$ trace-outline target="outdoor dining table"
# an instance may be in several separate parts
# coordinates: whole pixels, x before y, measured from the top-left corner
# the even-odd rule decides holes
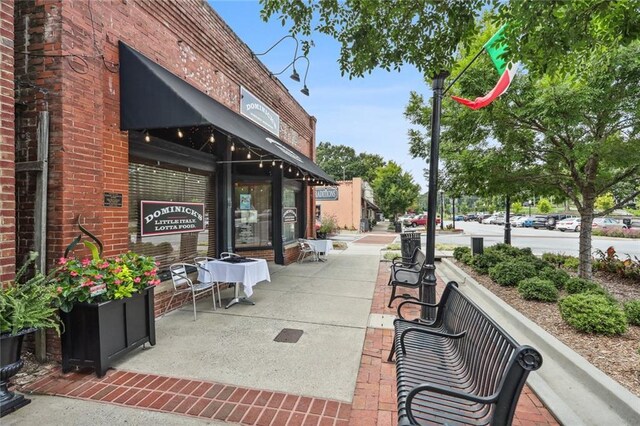
[[[242,303],[254,305],[255,303],[249,299],[253,293],[252,288],[258,283],[265,280],[270,282],[270,276],[268,266],[266,260],[262,259],[247,259],[248,261],[234,263],[222,260],[211,260],[203,264],[203,267],[211,273],[215,281],[222,282],[235,283],[235,289],[234,298],[224,308],[228,308],[238,303]],[[243,285],[245,296],[241,297],[239,291],[239,282]]]
[[[326,254],[333,249],[333,241],[324,239],[323,241],[318,239],[314,240],[310,238],[309,240],[305,240],[314,250],[316,254],[316,259],[319,261],[326,261],[320,257],[320,253]]]

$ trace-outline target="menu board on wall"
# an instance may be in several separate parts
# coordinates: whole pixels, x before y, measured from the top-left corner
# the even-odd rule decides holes
[[[141,203],[141,236],[149,236],[203,231],[205,229],[204,214],[204,203],[167,202],[167,201],[143,201]]]

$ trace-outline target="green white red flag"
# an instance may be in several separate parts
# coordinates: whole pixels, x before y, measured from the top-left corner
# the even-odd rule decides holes
[[[483,47],[485,51],[490,57],[496,69],[501,76],[493,89],[484,96],[471,100],[455,96],[452,96],[452,99],[474,110],[482,108],[488,105],[503,94],[504,94],[512,82],[518,67],[511,63],[507,64],[503,57],[503,55],[507,48],[506,44],[503,43],[505,24],[499,29]]]

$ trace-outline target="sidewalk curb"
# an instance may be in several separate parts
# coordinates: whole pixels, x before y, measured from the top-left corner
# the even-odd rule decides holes
[[[443,259],[441,272],[448,278],[460,280],[460,288],[466,293],[473,296],[475,302],[495,315],[494,319],[522,344],[530,344],[541,352],[544,359],[542,368],[529,375],[528,383],[542,401],[562,424],[569,425],[640,424],[640,399],[560,341],[496,296],[447,259]]]

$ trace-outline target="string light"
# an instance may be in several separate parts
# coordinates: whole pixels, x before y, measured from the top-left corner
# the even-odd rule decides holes
[[[272,166],[275,166],[276,164],[275,160],[272,160]]]
[[[296,171],[296,177],[300,176],[299,175],[299,171]]]
[[[215,143],[215,137],[213,133],[212,132],[209,138],[209,143]]]
[[[283,164],[281,161],[280,165],[280,169],[283,169]]]
[[[247,155],[247,159],[251,159],[251,152],[248,152]]]
[[[289,166],[288,171],[289,172],[291,172],[292,171],[291,166]]]
[[[145,134],[144,138],[145,142],[149,143],[151,140],[151,138],[149,132],[147,132],[149,131],[145,132]]]
[[[235,151],[235,143],[234,145],[233,141],[230,149],[232,152]]]
[[[262,159],[259,164],[259,168],[263,168],[263,164]]]
[[[177,133],[177,134],[179,138],[183,138],[184,135],[182,131],[180,131],[182,130],[178,128]]]

